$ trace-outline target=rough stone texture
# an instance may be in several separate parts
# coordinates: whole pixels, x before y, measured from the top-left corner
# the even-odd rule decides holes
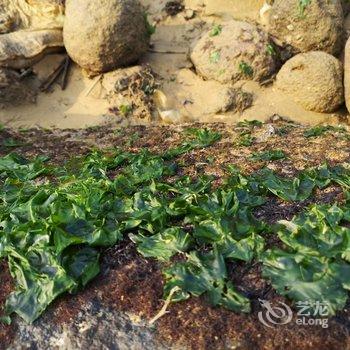
[[[7,106],[8,105],[17,105],[28,102],[35,102],[36,98],[36,92],[29,87],[21,78],[19,74],[15,71],[8,69],[2,68],[4,69],[0,69],[0,104]]]
[[[252,93],[245,91],[241,88],[232,89],[231,95],[232,97],[232,103],[230,107],[233,111],[241,113],[245,110],[251,107],[254,101],[254,96]]]
[[[195,46],[191,54],[191,59],[195,66],[198,73],[206,79],[213,79],[223,83],[234,82],[241,80],[253,80],[260,81],[266,79],[274,73],[276,67],[274,54],[269,52],[270,42],[267,34],[253,25],[245,22],[237,21],[230,21],[223,25],[221,31],[217,35],[213,35],[213,29],[205,33]]]
[[[73,321],[58,325],[51,322],[48,314],[36,321],[33,325],[29,325],[20,319],[16,319],[17,330],[15,339],[7,350],[38,349],[83,350],[88,349],[95,350],[106,349],[132,350],[155,349],[163,350],[168,348],[155,341],[154,332],[145,322],[134,322],[126,315],[107,308],[103,306],[97,301],[86,304]]]
[[[350,39],[348,39],[348,40],[345,47],[344,68],[344,87],[345,97],[345,101],[348,111],[350,111]]]
[[[64,44],[71,58],[84,69],[97,73],[109,71],[133,63],[139,59],[142,54],[147,51],[149,40],[146,24],[141,6],[137,0],[68,0],[66,3],[66,18],[64,24]]]
[[[345,39],[348,39],[350,36],[350,14],[349,14],[345,17],[344,24],[344,31]]]
[[[63,47],[63,38],[62,33],[64,5],[62,0],[0,0],[0,66],[16,69],[28,68],[40,60],[47,53],[59,50]]]
[[[28,68],[40,60],[45,54],[62,49],[63,45],[62,31],[54,29],[52,30],[24,31],[18,31],[6,34],[0,35],[0,66],[15,69]]]
[[[344,101],[343,76],[342,65],[338,59],[324,52],[318,51],[300,54],[287,61],[283,66],[277,76],[276,87],[288,95],[307,110],[318,112],[334,112]]]
[[[343,27],[343,12],[340,0],[313,0],[303,8],[300,4],[299,0],[275,0],[269,13],[269,19],[267,27],[269,33],[284,43],[293,46],[295,53],[312,51],[316,50],[323,51],[333,54],[337,54],[341,50]]]
[[[64,4],[63,0],[0,0],[0,33],[8,33],[15,30],[28,29],[55,29],[62,28],[63,24]]]

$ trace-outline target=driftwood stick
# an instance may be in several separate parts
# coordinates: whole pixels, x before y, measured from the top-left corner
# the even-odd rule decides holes
[[[65,64],[66,58],[64,58],[59,65],[47,78],[41,85],[40,88],[41,91],[46,92],[47,92],[60,75],[62,72],[65,66]]]
[[[67,55],[66,59],[65,57],[64,66],[62,74],[62,78],[60,84],[62,90],[65,90],[67,86],[68,80],[68,76],[70,68],[71,62],[70,58]]]
[[[102,79],[103,78],[103,74],[101,74],[95,78],[95,80],[89,88],[85,95],[86,97],[89,96],[92,91],[96,86]]]

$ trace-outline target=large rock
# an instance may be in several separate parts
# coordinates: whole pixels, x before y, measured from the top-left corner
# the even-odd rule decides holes
[[[27,68],[31,66],[41,59],[45,54],[57,51],[63,49],[63,40],[62,31],[63,23],[64,5],[62,0],[0,0],[0,66],[15,69]]]
[[[293,48],[295,53],[300,52],[306,52],[315,50],[324,51],[333,54],[337,54],[341,50],[343,27],[343,12],[340,0],[313,0],[308,3],[297,0],[275,0],[269,13],[268,31],[275,37]]]
[[[338,59],[324,52],[317,51],[297,55],[285,63],[278,74],[276,82],[276,87],[292,98],[296,102],[305,108],[306,110],[318,112],[332,112],[339,108],[344,101],[343,76],[342,65]]]
[[[348,14],[345,19],[344,22],[344,27],[345,39],[348,39],[350,36],[350,14]]]
[[[209,32],[205,33],[192,50],[191,59],[195,66],[198,73],[206,79],[213,79],[223,83],[231,82],[235,82],[239,80],[252,80],[261,81],[267,78],[273,74],[276,68],[275,59],[275,55],[267,34],[255,26],[246,22],[236,21],[231,21],[219,26],[214,26]]]
[[[344,64],[344,82],[345,96],[345,100],[346,106],[349,112],[350,112],[350,39],[348,39],[348,40],[345,47]]]
[[[148,47],[149,39],[146,22],[141,6],[137,0],[66,0],[66,18],[64,24],[64,43],[68,53],[73,60],[83,68],[92,72],[99,73],[113,70],[119,67],[133,63],[139,59],[141,55],[145,53]]]
[[[31,29],[35,30],[46,29],[62,29],[63,25],[64,11],[64,0],[0,0],[0,33],[7,33],[18,30],[25,29]]]
[[[55,52],[62,49],[63,43],[62,30],[54,29],[52,30],[18,31],[1,35],[0,36],[0,66],[9,68],[18,69],[30,67],[37,62],[42,59],[45,54]]]

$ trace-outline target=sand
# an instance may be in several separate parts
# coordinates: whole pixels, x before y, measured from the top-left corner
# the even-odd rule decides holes
[[[327,114],[308,112],[275,89],[273,84],[263,87],[253,82],[240,82],[236,85],[245,91],[253,93],[253,106],[242,112],[221,112],[222,102],[222,92],[226,87],[216,82],[204,80],[195,74],[193,67],[188,57],[191,47],[206,29],[211,27],[213,23],[221,23],[233,17],[253,21],[258,19],[259,9],[264,1],[216,0],[185,0],[186,8],[193,10],[195,14],[192,19],[185,18],[185,11],[173,17],[168,17],[163,10],[167,0],[142,0],[143,5],[147,8],[150,22],[157,22],[157,29],[152,38],[152,45],[147,55],[139,63],[148,64],[159,77],[161,84],[160,89],[166,98],[166,109],[178,111],[183,118],[180,120],[233,123],[245,119],[266,120],[276,114],[295,121],[312,125],[321,123],[335,124],[348,119],[345,110],[338,113]],[[146,122],[130,117],[122,119],[109,111],[110,106],[101,87],[101,76],[91,78],[74,64],[71,68],[68,87],[64,92],[56,85],[51,93],[40,93],[36,104],[8,107],[0,110],[0,123],[14,127],[27,128],[37,126],[48,128],[81,128],[109,123],[119,125],[133,125]],[[33,68],[40,80],[46,78],[57,66],[63,55],[55,55],[46,57]],[[152,123],[162,123],[159,119]]]

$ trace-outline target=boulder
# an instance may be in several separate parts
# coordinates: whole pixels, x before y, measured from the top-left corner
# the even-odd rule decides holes
[[[63,40],[62,31],[63,23],[64,5],[62,0],[0,0],[0,66],[10,68],[17,69],[28,68],[40,60],[45,54],[57,51],[63,49]]]
[[[120,67],[134,63],[147,51],[149,43],[149,34],[147,30],[147,23],[141,6],[137,0],[66,0],[66,16],[64,24],[64,43],[68,53],[73,60],[83,68],[94,73],[98,73],[110,71]]]
[[[19,31],[0,35],[0,67],[4,67],[16,69],[28,68],[43,58],[44,54],[55,52],[62,49],[63,43],[62,30],[55,29],[51,30]]]
[[[349,112],[350,112],[350,39],[348,39],[348,40],[345,47],[344,58],[344,84],[345,100],[346,106]]]
[[[348,14],[345,19],[344,22],[344,38],[347,39],[350,37],[350,14]]]
[[[274,73],[276,66],[274,49],[272,47],[267,34],[254,25],[244,22],[232,20],[222,25],[216,25],[211,30],[204,34],[194,47],[191,54],[191,59],[195,66],[197,72],[206,79],[212,79],[223,83],[234,82],[241,80],[252,80],[261,81],[269,77]]]
[[[277,38],[280,41],[291,46],[295,53],[313,51],[324,51],[331,54],[336,54],[340,52],[342,44],[343,22],[344,19],[342,7],[340,0],[313,0],[307,3],[299,0],[275,0],[269,12],[269,16],[267,28],[270,34]]]
[[[0,0],[0,33],[7,33],[18,30],[27,29],[39,30],[46,29],[62,29],[63,25],[64,11],[64,1],[62,0]]]
[[[277,76],[276,83],[276,87],[287,95],[304,108],[309,111],[328,113],[337,110],[344,101],[343,74],[342,64],[338,59],[324,52],[318,51],[313,52],[298,54],[284,64]]]

